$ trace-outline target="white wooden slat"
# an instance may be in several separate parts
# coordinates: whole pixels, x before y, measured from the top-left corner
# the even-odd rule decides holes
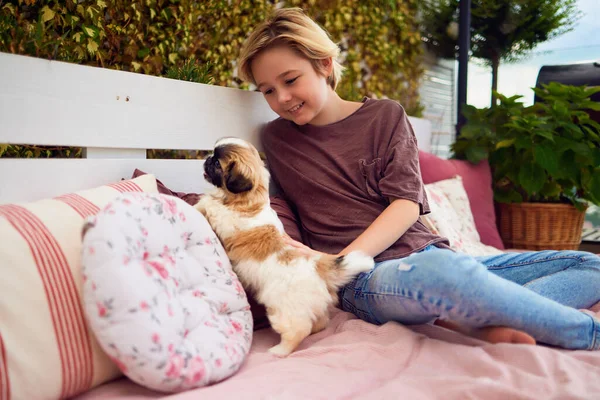
[[[202,160],[145,160],[145,149],[211,149],[218,138],[225,136],[237,136],[250,141],[260,148],[258,137],[261,126],[276,117],[259,93],[209,85],[204,85],[143,75],[0,53],[0,143],[79,146],[85,148],[87,159],[0,159],[0,203],[30,201],[94,187],[130,177],[136,167],[154,174],[173,190],[185,192],[202,192],[210,187],[203,179]],[[431,149],[431,121],[410,117],[420,148],[427,151]]]
[[[181,81],[133,73],[85,66],[16,55],[0,53],[0,143],[8,143],[112,148],[211,149],[216,139],[225,136],[239,136],[252,139],[256,137],[262,125],[276,116],[270,109],[260,93]]]
[[[99,159],[112,159],[116,158],[121,159],[146,159],[146,149],[132,149],[110,148],[101,148],[89,147],[83,149],[82,158]]]
[[[119,181],[123,178],[129,179],[136,168],[148,173],[152,173],[166,185],[171,190],[189,193],[201,193],[212,187],[203,179],[203,161],[199,160],[109,159],[0,159],[0,204],[32,201],[99,186]]]

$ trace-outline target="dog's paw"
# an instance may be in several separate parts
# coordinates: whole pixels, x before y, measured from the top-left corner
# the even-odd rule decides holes
[[[287,357],[291,352],[291,351],[281,344],[271,347],[268,351],[275,356],[280,358]]]

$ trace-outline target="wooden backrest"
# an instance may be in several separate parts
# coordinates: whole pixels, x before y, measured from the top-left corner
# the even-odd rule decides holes
[[[35,200],[64,193],[98,186],[130,177],[135,168],[154,174],[173,190],[188,192],[200,192],[209,188],[202,176],[202,160],[147,160],[146,149],[211,149],[218,138],[225,136],[237,136],[250,141],[260,148],[258,137],[261,127],[276,116],[259,93],[211,85],[207,85],[120,71],[85,66],[16,55],[0,53],[0,143],[72,146],[85,147],[85,159],[0,159],[0,203]],[[431,127],[429,121],[411,118],[421,147],[428,149]]]

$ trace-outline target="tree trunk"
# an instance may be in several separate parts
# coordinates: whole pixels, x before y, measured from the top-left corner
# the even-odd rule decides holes
[[[491,107],[495,107],[497,102],[496,95],[493,93],[497,91],[498,80],[499,58],[499,57],[495,55],[491,58],[492,68],[492,84],[491,103]]]

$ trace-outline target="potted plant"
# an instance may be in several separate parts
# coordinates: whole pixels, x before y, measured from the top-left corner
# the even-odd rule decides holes
[[[492,171],[494,198],[498,206],[500,234],[506,246],[510,247],[537,250],[544,249],[577,249],[580,242],[585,210],[589,202],[600,206],[600,124],[590,118],[587,110],[600,110],[600,104],[590,100],[590,96],[600,91],[600,87],[569,86],[557,82],[533,89],[541,101],[527,108],[519,100],[522,96],[506,97],[496,92],[499,104],[489,108],[478,109],[472,106],[466,106],[464,112],[466,123],[461,129],[459,137],[452,146],[453,157],[477,163],[487,159]]]

